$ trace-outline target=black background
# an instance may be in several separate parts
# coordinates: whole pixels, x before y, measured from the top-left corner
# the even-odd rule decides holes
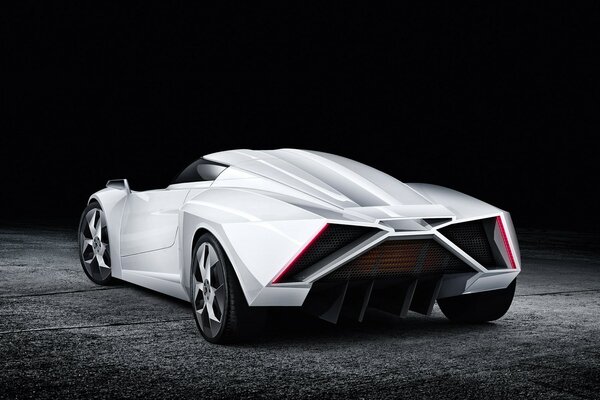
[[[401,3],[389,8],[365,2],[358,7],[293,6],[263,7],[250,3],[232,9],[191,9],[184,3],[82,4],[61,5],[41,2],[20,2],[17,8],[2,14],[2,98],[2,202],[0,220],[75,225],[89,195],[111,178],[127,177],[135,190],[165,186],[180,169],[204,154],[232,148],[268,149],[286,147],[313,149],[340,154],[379,168],[406,182],[430,182],[460,190],[510,211],[517,226],[595,231],[600,220],[596,197],[599,117],[598,6],[591,3],[556,7],[542,2],[536,6],[444,3],[416,8]]]

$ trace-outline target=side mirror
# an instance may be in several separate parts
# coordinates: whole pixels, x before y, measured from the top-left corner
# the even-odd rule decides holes
[[[109,180],[106,185],[107,188],[111,188],[119,190],[125,190],[128,194],[131,193],[130,187],[127,179],[116,179],[114,180]]]

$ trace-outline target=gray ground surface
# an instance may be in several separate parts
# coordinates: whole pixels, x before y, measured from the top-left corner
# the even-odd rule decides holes
[[[598,236],[536,231],[520,232],[524,269],[519,279],[515,301],[509,313],[496,323],[468,326],[450,324],[436,307],[431,318],[412,314],[404,321],[371,315],[371,320],[359,325],[332,326],[297,314],[277,317],[257,342],[227,347],[208,344],[198,335],[188,304],[123,283],[104,288],[95,285],[86,278],[79,265],[74,231],[19,227],[0,229],[0,398],[120,397],[295,397],[382,398],[420,397],[431,398],[527,397],[532,398],[599,398],[600,388],[600,252]]]

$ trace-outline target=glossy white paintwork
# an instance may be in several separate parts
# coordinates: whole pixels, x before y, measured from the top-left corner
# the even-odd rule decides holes
[[[177,261],[179,258],[179,246],[174,245],[160,250],[146,252],[128,256],[121,257],[122,273],[122,279],[181,299],[188,300],[188,295],[187,291],[181,284],[181,280],[180,267]]]
[[[329,154],[291,149],[283,149],[271,151],[254,151],[242,150],[221,152],[205,156],[206,159],[228,165],[233,165],[246,171],[265,177],[342,208],[410,204],[431,204],[427,200],[406,185],[394,178],[380,171],[345,158]]]
[[[139,192],[134,192],[130,194],[124,211],[121,229],[121,256],[125,256],[158,250],[173,246],[178,228],[179,210],[183,205],[189,189],[162,189]]]
[[[450,189],[428,184],[405,184],[386,174],[354,161],[326,153],[289,149],[268,151],[235,150],[211,154],[203,158],[230,166],[213,182],[196,182],[172,185],[165,189],[128,193],[124,190],[108,188],[95,193],[90,199],[100,203],[106,214],[110,240],[113,276],[178,298],[189,299],[191,258],[194,237],[203,232],[211,232],[222,245],[238,277],[248,303],[253,306],[301,306],[313,282],[384,240],[392,238],[428,237],[435,240],[474,268],[473,273],[444,277],[439,298],[481,291],[505,288],[520,271],[520,257],[515,231],[508,213],[481,201]],[[501,217],[514,253],[517,269],[489,271],[436,231],[449,224],[497,216]],[[333,254],[302,273],[303,282],[275,284],[270,283],[285,266],[326,223],[357,225],[378,228],[382,231],[345,254]],[[439,218],[442,223],[434,226],[417,222],[424,218]]]

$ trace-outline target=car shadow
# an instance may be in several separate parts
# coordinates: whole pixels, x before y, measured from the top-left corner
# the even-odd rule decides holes
[[[324,345],[375,341],[379,341],[384,338],[402,339],[411,338],[424,338],[428,336],[451,335],[458,336],[497,330],[499,326],[494,323],[472,324],[462,324],[454,323],[437,313],[431,316],[425,316],[413,313],[402,319],[387,313],[372,309],[368,309],[363,322],[342,320],[335,324],[327,322],[298,310],[282,310],[278,309],[271,312],[265,328],[262,334],[255,338],[237,346],[268,347],[275,345],[296,345],[320,343]]]
[[[430,317],[410,312],[406,318],[399,318],[391,314],[374,309],[368,309],[363,322],[340,319],[337,324],[333,324],[306,313],[302,309],[281,307],[269,309],[266,323],[260,334],[246,339],[242,342],[234,345],[240,347],[268,347],[285,345],[290,346],[319,343],[324,345],[354,342],[363,342],[376,341],[386,338],[402,339],[411,338],[424,338],[428,336],[451,335],[459,336],[492,331],[500,327],[494,323],[470,324],[453,323],[447,319],[437,310]],[[188,302],[142,287],[126,282],[118,280],[114,284],[172,304],[176,304],[185,313],[189,311],[190,323],[194,322],[191,308]]]

